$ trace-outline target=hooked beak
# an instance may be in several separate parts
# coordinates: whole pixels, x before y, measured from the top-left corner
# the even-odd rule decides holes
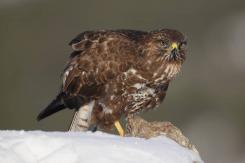
[[[171,46],[172,50],[171,49],[171,54],[174,60],[178,59],[177,58],[178,52],[179,51],[178,48],[178,44],[175,42],[173,42]]]

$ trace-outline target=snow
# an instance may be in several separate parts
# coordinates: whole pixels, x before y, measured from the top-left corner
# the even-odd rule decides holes
[[[146,139],[131,137],[121,137],[100,132],[93,133],[89,132],[84,133],[74,132],[55,132],[33,131],[0,131],[0,162],[3,163],[181,163],[201,163],[203,162],[198,154],[177,144],[176,142],[166,137],[159,137],[146,140]]]

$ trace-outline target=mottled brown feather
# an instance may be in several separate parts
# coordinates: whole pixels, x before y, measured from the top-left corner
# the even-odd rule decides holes
[[[62,94],[64,105],[69,108],[78,108],[94,100],[94,104],[91,118],[93,123],[103,128],[110,128],[114,121],[118,120],[122,115],[126,115],[137,113],[144,110],[149,110],[159,105],[164,99],[169,83],[176,75],[180,70],[181,66],[185,59],[186,50],[183,45],[187,43],[185,36],[176,30],[165,29],[148,32],[131,30],[109,30],[87,31],[80,34],[69,43],[74,51],[71,54],[63,75]],[[173,49],[170,43],[176,43],[178,48]]]

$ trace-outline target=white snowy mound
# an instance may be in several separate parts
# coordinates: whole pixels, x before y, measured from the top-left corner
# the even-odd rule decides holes
[[[202,163],[202,160],[198,154],[179,145],[170,139],[165,137],[161,137],[149,139],[148,140],[140,138],[121,137],[98,132],[94,133],[56,132],[28,131],[0,131],[0,162],[3,163],[194,163]]]

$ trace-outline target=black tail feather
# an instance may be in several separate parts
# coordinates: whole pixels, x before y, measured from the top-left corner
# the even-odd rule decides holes
[[[66,108],[63,102],[62,98],[62,94],[59,94],[56,98],[56,99],[51,102],[43,111],[41,111],[37,117],[38,122],[39,121],[57,112]]]

